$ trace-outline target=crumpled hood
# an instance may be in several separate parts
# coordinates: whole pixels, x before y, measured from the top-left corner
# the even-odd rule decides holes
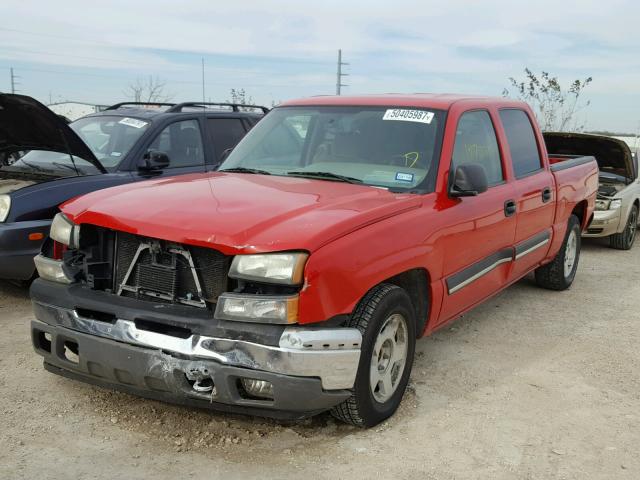
[[[637,172],[634,172],[634,167],[632,155],[630,148],[624,141],[614,138],[600,135],[565,132],[546,132],[543,134],[547,150],[551,154],[566,154],[594,156],[600,168],[607,168],[619,170],[626,178],[633,179],[637,176]]]
[[[214,248],[228,254],[289,250],[294,249],[312,251],[333,240],[365,226],[399,213],[419,207],[422,203],[422,196],[390,193],[385,189],[336,182],[289,177],[216,172],[154,180],[97,191],[68,202],[62,206],[62,211],[77,224],[87,223],[130,233],[177,242]]]

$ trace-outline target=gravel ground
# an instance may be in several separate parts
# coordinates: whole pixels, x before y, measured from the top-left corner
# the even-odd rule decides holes
[[[27,291],[0,282],[0,479],[137,479],[288,478],[340,479],[370,478],[419,479],[639,479],[640,471],[640,246],[629,252],[613,251],[597,241],[586,241],[575,285],[569,291],[558,293],[538,289],[528,277],[438,333],[419,342],[410,388],[397,415],[376,428],[365,431],[337,423],[328,414],[295,424],[191,410],[92,387],[49,374],[42,369],[41,359],[31,351],[28,324],[32,317]]]

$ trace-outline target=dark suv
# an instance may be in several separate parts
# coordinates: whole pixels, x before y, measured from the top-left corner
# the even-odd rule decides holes
[[[20,95],[0,94],[0,278],[28,281],[35,273],[33,258],[38,253],[49,232],[51,220],[58,211],[58,206],[71,198],[99,189],[152,178],[202,172],[214,170],[224,156],[269,110],[264,106],[189,102],[176,104],[160,103],[120,103],[100,112],[82,118],[68,125],[50,110],[32,98]],[[26,150],[26,154],[17,160],[11,155]]]

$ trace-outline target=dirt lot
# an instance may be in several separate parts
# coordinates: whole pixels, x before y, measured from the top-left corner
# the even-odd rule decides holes
[[[397,415],[377,428],[365,431],[335,423],[328,415],[293,424],[190,410],[90,387],[46,373],[30,347],[28,325],[32,316],[26,291],[0,283],[0,478],[70,478],[79,479],[196,478],[280,478],[347,479],[366,478],[427,479],[471,478],[514,479],[639,479],[640,471],[640,245],[630,252],[613,251],[594,241],[585,244],[576,283],[570,291],[561,293],[540,290],[527,278],[441,332],[419,342],[410,389]]]

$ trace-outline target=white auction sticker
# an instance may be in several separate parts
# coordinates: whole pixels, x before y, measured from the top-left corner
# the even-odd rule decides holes
[[[119,121],[120,124],[122,124],[136,128],[141,128],[147,125],[148,122],[143,121],[138,119],[130,118],[126,117]]]
[[[400,109],[387,109],[383,117],[383,120],[409,121],[430,124],[434,117],[434,113],[432,112],[420,110]]]

